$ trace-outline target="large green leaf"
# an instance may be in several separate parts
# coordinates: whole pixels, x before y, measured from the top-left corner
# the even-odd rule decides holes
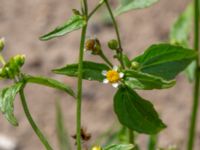
[[[170,33],[170,40],[172,44],[175,44],[180,45],[185,47],[189,47],[189,35],[191,30],[194,13],[194,8],[192,4],[190,4],[187,8],[179,17],[173,26]]]
[[[152,104],[149,101],[145,100],[139,96],[136,92],[127,87],[120,87],[114,97],[114,109],[121,124],[127,127],[140,133],[152,134],[156,134],[157,133],[166,127],[166,125],[160,120],[158,115]]]
[[[13,111],[14,113],[14,100],[16,95],[23,86],[23,83],[17,83],[9,87],[5,88],[1,90],[0,91],[0,109],[2,113],[3,113],[5,117],[12,125],[17,126],[18,124],[16,117],[15,118]]]
[[[131,150],[135,147],[131,144],[119,144],[117,145],[112,145],[105,148],[102,150]]]
[[[109,70],[109,67],[107,65],[99,63],[92,62],[88,61],[84,61],[83,64],[83,79],[90,80],[96,80],[101,82],[105,78],[102,74],[102,71],[105,70]],[[69,65],[68,65],[62,68],[58,69],[54,69],[53,72],[59,74],[70,76],[77,77],[78,75],[78,64],[71,64]]]
[[[40,37],[40,40],[49,40],[53,38],[62,36],[73,31],[81,28],[85,25],[85,21],[83,17],[79,15],[73,15],[71,18],[62,25],[57,27],[57,28],[50,32]]]
[[[167,81],[169,80],[165,80],[160,77],[145,73],[144,73],[137,71],[131,70],[127,70],[126,72],[125,70],[125,75],[124,80],[126,85],[133,89],[151,90],[154,89],[162,89],[169,88],[175,85],[176,82],[173,80]]]
[[[148,7],[159,1],[160,0],[128,0],[128,2],[123,2],[126,0],[121,0],[120,6],[115,10],[115,14],[118,15],[122,14],[123,13],[127,12],[131,10],[140,9]]]
[[[24,78],[26,81],[27,82],[39,84],[43,85],[57,89],[67,92],[68,94],[74,97],[75,97],[75,94],[71,88],[65,84],[53,79],[39,76],[35,77],[35,76],[26,75],[25,77],[24,75]]]
[[[132,60],[138,62],[140,65],[139,70],[145,73],[151,74],[157,76],[159,76],[167,80],[169,80],[173,79],[182,71],[197,57],[197,53],[195,51],[185,48],[168,44],[159,44],[157,45],[153,45],[150,47],[141,55]]]

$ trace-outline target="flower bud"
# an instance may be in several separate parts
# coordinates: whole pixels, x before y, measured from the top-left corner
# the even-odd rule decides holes
[[[101,52],[101,45],[99,40],[97,39],[88,39],[85,43],[85,50],[87,51],[91,51],[91,53],[95,55],[99,55]]]
[[[114,40],[110,40],[108,43],[108,47],[113,50],[115,50],[119,48],[119,45],[117,40],[113,39]]]
[[[138,62],[134,61],[131,63],[131,68],[137,70],[140,66],[140,64]]]
[[[103,149],[99,146],[96,146],[92,147],[92,150],[101,150]]]
[[[5,39],[4,38],[0,38],[0,52],[4,49],[5,43]]]

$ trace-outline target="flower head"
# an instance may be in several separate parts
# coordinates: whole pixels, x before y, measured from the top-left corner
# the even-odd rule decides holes
[[[107,70],[102,71],[102,74],[106,77],[103,81],[103,83],[108,84],[106,83],[111,83],[113,87],[117,88],[118,87],[121,80],[124,76],[124,73],[118,71],[118,67],[116,66],[114,66],[111,70],[105,71]]]
[[[101,150],[103,149],[99,146],[94,146],[93,145],[92,150]]]
[[[85,51],[87,51],[91,52],[91,54],[95,55],[99,55],[101,51],[101,46],[100,41],[96,38],[91,38],[87,40],[86,39],[85,46]]]

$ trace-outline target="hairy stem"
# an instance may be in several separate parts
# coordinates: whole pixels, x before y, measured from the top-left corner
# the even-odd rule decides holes
[[[124,64],[122,58],[123,60],[123,56],[122,51],[123,51],[122,46],[120,35],[117,23],[113,14],[112,10],[108,1],[109,0],[105,0],[105,3],[111,17],[115,30],[117,37],[117,38],[119,45],[119,52],[118,50],[119,55],[119,59],[118,59],[123,69],[124,68],[125,68]]]
[[[82,98],[82,84],[83,68],[83,60],[84,48],[86,36],[87,26],[87,23],[86,24],[86,25],[83,26],[81,36],[80,49],[79,54],[79,58],[78,75],[78,81],[77,86],[78,90],[77,95],[76,114],[76,136],[77,150],[81,150],[82,149],[81,140],[81,114]],[[82,5],[82,9],[84,10],[84,14],[87,22],[87,18],[88,14],[87,15],[88,9],[87,4],[87,0],[84,0],[82,1],[84,5]]]
[[[192,111],[190,124],[189,133],[188,147],[186,148],[189,150],[193,150],[195,139],[195,133],[196,129],[197,117],[199,105],[199,79],[200,75],[199,68],[200,68],[199,63],[199,55],[196,60],[195,77],[194,93],[193,98],[194,98],[193,102],[193,106]],[[194,48],[198,53],[199,51],[199,0],[194,0],[195,15],[194,18]]]
[[[45,146],[46,150],[53,150],[53,149],[50,145],[45,137],[37,126],[32,117],[29,111],[29,109],[27,105],[26,100],[23,89],[21,89],[19,93],[20,93],[21,102],[26,116],[30,124],[38,137],[43,144]]]

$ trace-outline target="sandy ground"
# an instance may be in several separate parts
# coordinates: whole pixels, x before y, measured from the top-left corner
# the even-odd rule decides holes
[[[0,0],[0,36],[5,37],[7,41],[6,50],[4,54],[6,58],[19,53],[26,54],[27,58],[26,64],[23,69],[26,73],[37,75],[44,75],[58,79],[70,85],[75,89],[76,87],[76,79],[72,78],[55,75],[51,73],[51,69],[60,67],[66,64],[77,62],[78,54],[80,31],[73,32],[68,36],[46,42],[42,42],[38,40],[39,36],[47,32],[67,19],[71,14],[71,8],[79,8],[79,1],[62,0],[58,1],[54,0],[36,0],[32,1],[24,0]],[[173,23],[178,15],[185,7],[189,2],[189,0],[161,0],[158,4],[148,9],[136,11],[118,17],[119,24],[124,48],[129,56],[134,56],[140,53],[151,44],[163,41],[167,41],[170,27]],[[191,90],[192,86],[187,81],[183,75],[177,77],[177,85],[171,89],[159,91],[139,91],[146,99],[150,99],[160,113],[164,121],[169,127],[160,134],[159,146],[166,146],[170,144],[177,144],[180,150],[184,150],[186,143],[188,127],[188,122],[192,100],[191,99],[192,94]],[[26,89],[26,94],[30,109],[36,121],[48,137],[50,141],[56,149],[57,145],[55,127],[55,100],[60,99],[62,102],[62,108],[63,108],[67,126],[70,134],[74,134],[75,130],[75,101],[69,96],[55,90],[35,85],[29,85]],[[116,121],[116,117],[113,112],[112,103],[112,97],[115,91],[110,85],[104,85],[97,82],[92,82],[84,81],[83,108],[83,124],[93,136],[92,141],[101,133],[105,131]],[[0,113],[0,133],[9,136],[18,141],[20,150],[42,150],[43,147],[35,135],[25,117],[18,97],[15,102],[15,113],[20,124],[18,128],[12,127],[3,117]],[[89,26],[89,32],[88,36],[95,35],[101,40],[103,46],[106,47],[106,41],[115,37],[113,28],[105,25],[99,12]],[[200,125],[198,125],[197,138],[195,150],[200,149]],[[142,135],[140,142],[145,150],[146,136]],[[100,61],[100,59],[93,56],[86,55],[85,58]],[[89,0],[89,4],[93,7],[96,1]],[[9,83],[1,81],[0,88]],[[110,55],[112,53],[107,50],[106,54]]]

